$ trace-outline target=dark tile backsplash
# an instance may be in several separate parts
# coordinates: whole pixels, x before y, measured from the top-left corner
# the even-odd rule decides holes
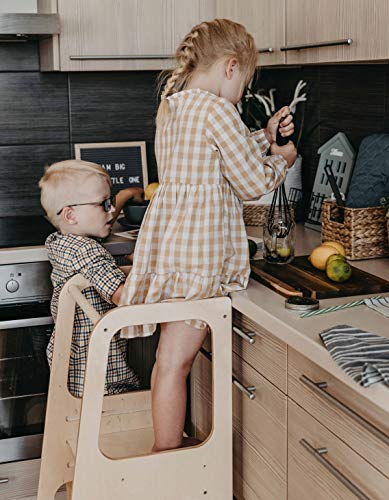
[[[74,144],[80,142],[129,141],[146,140],[147,156],[150,182],[158,179],[153,145],[157,102],[155,81],[159,72],[151,72],[40,73],[38,46],[33,42],[24,44],[0,44],[0,215],[24,215],[41,213],[37,183],[46,164],[74,156]],[[264,69],[259,72],[258,88],[276,88],[276,102],[279,107],[290,102],[296,84],[300,78],[308,82],[308,101],[305,105],[305,123],[306,129],[319,122],[319,126],[301,146],[300,151],[303,156],[303,186],[307,197],[313,184],[318,161],[317,150],[323,142],[339,131],[345,132],[354,147],[358,147],[364,136],[378,132],[389,132],[389,109],[388,64],[378,65],[348,65],[312,66],[293,68]]]

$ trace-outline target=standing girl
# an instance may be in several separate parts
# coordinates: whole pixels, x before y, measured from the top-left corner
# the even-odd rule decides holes
[[[242,200],[253,200],[274,189],[283,181],[287,168],[296,160],[296,151],[292,141],[280,148],[275,142],[278,126],[283,136],[292,135],[294,128],[288,108],[283,108],[270,119],[267,129],[250,133],[241,120],[235,106],[241,98],[245,87],[254,75],[258,53],[253,39],[242,25],[223,19],[217,19],[211,22],[204,22],[192,29],[178,47],[176,54],[178,65],[165,85],[158,113],[155,146],[159,172],[160,185],[153,197],[139,233],[132,270],[126,281],[121,304],[152,303],[178,299],[192,300],[225,295],[247,287],[250,271],[247,238],[242,213]],[[207,326],[197,319],[186,322],[161,323],[161,334],[151,381],[153,420],[155,437],[154,452],[182,446],[186,406],[186,379],[207,332]],[[129,328],[130,337],[153,334],[155,324]]]

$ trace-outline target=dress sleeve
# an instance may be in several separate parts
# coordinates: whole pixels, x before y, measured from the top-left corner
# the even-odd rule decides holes
[[[120,285],[125,282],[125,276],[116,263],[114,259],[107,250],[94,240],[90,240],[77,250],[74,260],[74,267],[77,272],[81,274],[90,281],[92,285],[105,301],[112,304],[112,296]]]
[[[238,198],[244,201],[257,199],[276,188],[285,177],[287,168],[287,161],[280,155],[265,156],[270,145],[262,130],[251,134],[242,121],[239,114],[233,105],[225,101],[214,106],[208,117],[208,138],[219,151],[221,158],[221,168],[222,174],[232,187]]]

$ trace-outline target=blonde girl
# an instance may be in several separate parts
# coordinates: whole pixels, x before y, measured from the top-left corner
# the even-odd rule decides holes
[[[276,188],[283,181],[287,168],[296,160],[296,150],[291,142],[282,147],[276,146],[275,139],[278,126],[284,137],[293,134],[293,124],[288,108],[281,109],[269,122],[267,129],[249,133],[235,107],[256,69],[257,52],[253,38],[242,25],[222,18],[193,27],[179,46],[176,53],[178,64],[164,87],[158,113],[155,146],[160,183],[147,212],[138,237],[132,270],[126,281],[121,304],[151,303],[179,299],[192,300],[224,295],[247,287],[250,272],[247,239],[242,214],[242,200],[253,200]],[[151,381],[153,419],[155,438],[154,451],[176,448],[190,443],[182,443],[186,408],[186,379],[207,332],[206,325],[202,321],[192,320],[188,322],[162,323],[160,339]],[[155,330],[155,324],[130,329],[129,336],[149,335]]]

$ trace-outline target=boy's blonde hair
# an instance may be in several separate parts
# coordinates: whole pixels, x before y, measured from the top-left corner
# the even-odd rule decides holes
[[[164,119],[168,112],[169,107],[165,98],[184,89],[188,83],[195,69],[206,70],[223,57],[235,57],[245,74],[248,81],[256,69],[257,51],[253,37],[249,34],[244,26],[228,19],[216,19],[209,22],[204,22],[194,27],[185,37],[178,47],[175,55],[178,65],[166,82],[162,94],[157,116],[157,126]]]
[[[73,160],[67,160],[55,163],[46,168],[44,176],[40,179],[39,184],[41,191],[41,203],[48,217],[55,227],[59,228],[61,217],[56,213],[63,208],[71,204],[80,201],[74,198],[81,190],[85,190],[85,181],[92,176],[99,176],[105,179],[111,187],[112,184],[110,176],[103,167],[95,163],[75,159]]]

